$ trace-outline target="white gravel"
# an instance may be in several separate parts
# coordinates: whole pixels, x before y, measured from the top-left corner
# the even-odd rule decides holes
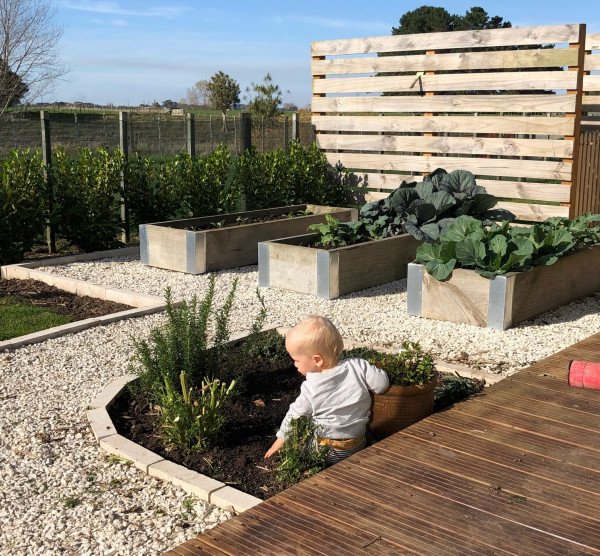
[[[183,491],[149,477],[138,470],[103,454],[95,442],[84,415],[88,403],[113,379],[128,372],[128,363],[132,353],[131,337],[145,337],[151,328],[164,321],[162,314],[127,320],[0,354],[0,555],[30,556],[51,554],[140,556],[159,554],[228,517],[228,513],[189,498]],[[418,340],[442,360],[459,362],[484,371],[509,374],[600,330],[600,295],[593,295],[504,332],[406,316],[406,281],[398,281],[330,301],[278,290],[261,290],[269,310],[269,325],[290,326],[309,313],[326,314],[337,324],[345,337],[386,346],[398,346],[403,339]],[[131,258],[80,263],[43,270],[138,292],[160,295],[170,285],[175,299],[205,294],[208,278],[150,268]],[[223,300],[234,277],[240,279],[232,321],[232,335],[249,328],[259,307],[255,292],[258,284],[257,266],[218,272],[217,299]]]

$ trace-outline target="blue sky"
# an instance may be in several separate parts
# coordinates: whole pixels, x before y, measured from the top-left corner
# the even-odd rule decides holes
[[[312,41],[368,36],[389,35],[403,13],[423,5],[443,6],[451,13],[462,14],[472,6],[482,6],[490,15],[498,15],[518,26],[587,23],[589,32],[600,33],[600,9],[590,9],[595,0],[571,0],[567,2],[531,0],[506,0],[502,2],[395,2],[388,0],[306,0],[290,3],[269,0],[221,1],[186,0],[138,1],[55,0],[56,22],[65,28],[62,40],[62,60],[72,69],[65,81],[43,99],[133,105],[168,99],[179,100],[196,81],[208,78],[217,71],[224,71],[237,80],[243,90],[252,82],[259,83],[268,71],[286,94],[284,101],[304,106],[309,103],[311,94],[310,45]]]

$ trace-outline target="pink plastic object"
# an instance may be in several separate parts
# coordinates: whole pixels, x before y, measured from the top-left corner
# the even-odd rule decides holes
[[[600,390],[600,363],[574,360],[570,362],[569,366],[568,379],[569,384],[571,387],[591,389],[596,390]]]

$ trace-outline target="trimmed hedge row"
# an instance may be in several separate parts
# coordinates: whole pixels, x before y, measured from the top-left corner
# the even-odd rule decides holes
[[[125,176],[127,205],[129,210],[131,231],[136,231],[139,224],[195,216],[239,211],[241,195],[245,200],[246,210],[293,204],[311,203],[344,206],[351,202],[350,180],[339,167],[331,168],[315,144],[305,147],[294,141],[286,154],[282,149],[261,153],[251,150],[238,157],[233,156],[226,146],[221,145],[208,156],[192,158],[186,153],[167,158],[133,156],[126,162],[121,151],[101,148],[94,151],[83,147],[72,157],[59,150],[54,152],[50,173],[53,195],[51,210],[40,152],[12,151],[6,159],[0,161],[0,264],[17,263],[42,235],[47,221],[51,222],[58,236],[85,251],[117,247],[120,243],[118,237],[122,229],[120,217],[121,175]]]

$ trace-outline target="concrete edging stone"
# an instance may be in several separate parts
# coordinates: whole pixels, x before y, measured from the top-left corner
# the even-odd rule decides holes
[[[3,266],[0,269],[1,276],[5,279],[33,279],[80,296],[87,296],[131,306],[135,308],[103,316],[86,319],[47,329],[41,331],[0,342],[0,351],[15,349],[25,345],[34,344],[53,338],[77,332],[93,327],[119,321],[124,319],[142,316],[162,311],[165,306],[164,299],[160,297],[107,287],[82,280],[51,274],[38,269],[47,266],[54,266],[71,263],[139,254],[139,247],[128,247],[120,249],[75,255]]]
[[[186,492],[223,509],[240,513],[262,502],[262,500],[238,490],[221,482],[169,461],[117,433],[107,410],[114,403],[114,399],[120,394],[129,383],[137,379],[137,375],[125,375],[108,385],[89,405],[89,409],[86,414],[94,435],[100,447],[107,452],[118,456],[130,461],[139,469],[151,476],[178,486]]]

